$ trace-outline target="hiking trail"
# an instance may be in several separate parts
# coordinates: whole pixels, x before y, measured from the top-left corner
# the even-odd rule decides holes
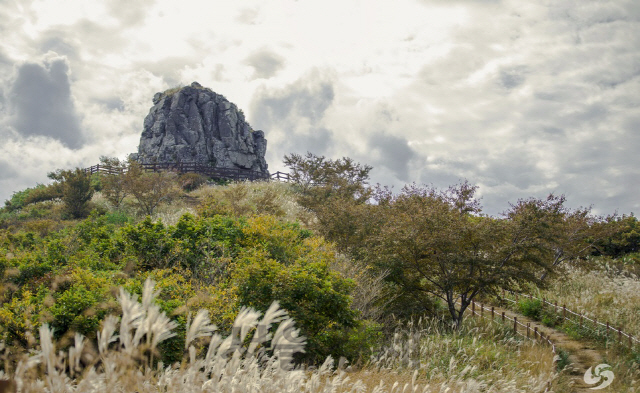
[[[568,359],[570,363],[567,367],[574,383],[571,391],[565,393],[575,393],[594,392],[591,388],[595,385],[587,385],[584,380],[584,375],[587,370],[602,363],[603,357],[593,344],[586,342],[576,340],[564,333],[560,331],[545,325],[542,322],[534,320],[504,307],[494,307],[497,319],[503,311],[506,316],[512,319],[516,316],[518,321],[524,324],[530,323],[532,332],[536,328],[553,342],[555,346],[569,353]]]

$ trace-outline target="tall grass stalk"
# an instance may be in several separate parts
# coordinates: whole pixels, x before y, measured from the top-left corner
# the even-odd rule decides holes
[[[295,363],[293,353],[304,351],[305,338],[300,336],[294,322],[275,301],[264,314],[245,307],[239,312],[230,335],[223,338],[210,321],[207,311],[199,311],[192,320],[189,315],[184,346],[186,354],[182,362],[168,365],[152,361],[161,342],[174,335],[176,326],[155,304],[157,293],[151,280],[146,280],[141,300],[121,289],[118,298],[123,315],[107,317],[97,335],[97,352],[82,335],[76,335],[72,347],[67,350],[56,350],[59,346],[53,339],[53,331],[44,323],[40,329],[40,347],[19,360],[14,374],[7,376],[15,380],[21,392],[237,392],[446,392],[543,392],[554,377],[551,354],[548,348],[529,344],[512,337],[505,329],[470,320],[461,331],[453,331],[439,322],[421,321],[399,330],[390,344],[374,356],[368,366],[360,370],[353,370],[342,360],[337,366],[331,356],[317,369],[307,369]]]

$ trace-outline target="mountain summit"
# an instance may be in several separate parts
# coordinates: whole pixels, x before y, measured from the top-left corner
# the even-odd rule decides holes
[[[156,93],[152,100],[154,104],[144,121],[144,126],[137,153],[132,156],[141,163],[194,162],[209,165],[216,168],[230,168],[251,170],[267,173],[267,164],[265,160],[266,146],[267,142],[263,131],[253,130],[245,120],[243,112],[222,96],[194,81],[190,86],[171,89],[161,93]]]

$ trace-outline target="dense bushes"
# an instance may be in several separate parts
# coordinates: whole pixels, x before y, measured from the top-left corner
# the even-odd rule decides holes
[[[363,355],[378,337],[379,325],[361,321],[351,306],[350,292],[354,284],[329,268],[338,256],[331,246],[298,225],[270,216],[241,217],[229,215],[202,217],[186,214],[173,226],[147,218],[136,224],[114,225],[108,216],[93,212],[90,217],[64,230],[41,235],[31,232],[4,233],[0,243],[0,269],[4,274],[4,289],[0,309],[0,335],[10,343],[26,343],[41,322],[48,322],[60,338],[74,330],[91,337],[107,313],[114,310],[114,287],[121,286],[134,293],[141,293],[143,279],[152,277],[166,295],[158,299],[160,307],[178,323],[178,336],[184,332],[188,311],[205,307],[223,332],[230,332],[232,321],[242,306],[251,306],[263,312],[276,300],[296,318],[303,334],[308,338],[307,353],[299,359],[312,362],[322,360],[328,355],[357,358]],[[175,345],[181,337],[163,343],[163,360],[182,359],[182,348]]]

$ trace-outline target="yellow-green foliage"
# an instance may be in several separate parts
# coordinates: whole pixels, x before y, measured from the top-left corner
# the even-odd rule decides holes
[[[182,350],[177,343],[184,333],[187,313],[195,307],[207,309],[221,329],[230,330],[230,324],[242,306],[250,305],[265,310],[275,299],[295,314],[310,344],[306,360],[322,360],[328,353],[355,358],[361,356],[360,348],[367,350],[376,336],[376,325],[360,324],[357,313],[351,309],[349,293],[353,284],[328,267],[338,256],[330,245],[293,222],[287,222],[268,215],[245,217],[226,216],[198,217],[186,214],[173,226],[148,218],[136,224],[128,223],[120,227],[109,222],[109,216],[94,212],[89,218],[61,232],[49,233],[42,237],[33,232],[3,233],[3,246],[0,250],[0,269],[6,289],[0,305],[0,334],[10,342],[25,346],[29,330],[32,336],[40,323],[48,322],[58,338],[77,331],[90,338],[108,312],[114,308],[114,287],[122,286],[132,293],[141,293],[143,280],[153,278],[166,295],[158,298],[159,307],[177,322],[177,338],[168,340],[163,344],[162,360],[174,361],[182,356]],[[252,288],[259,286],[263,296],[256,298]],[[351,343],[349,352],[336,343]],[[364,337],[360,331],[365,327],[373,334]]]

